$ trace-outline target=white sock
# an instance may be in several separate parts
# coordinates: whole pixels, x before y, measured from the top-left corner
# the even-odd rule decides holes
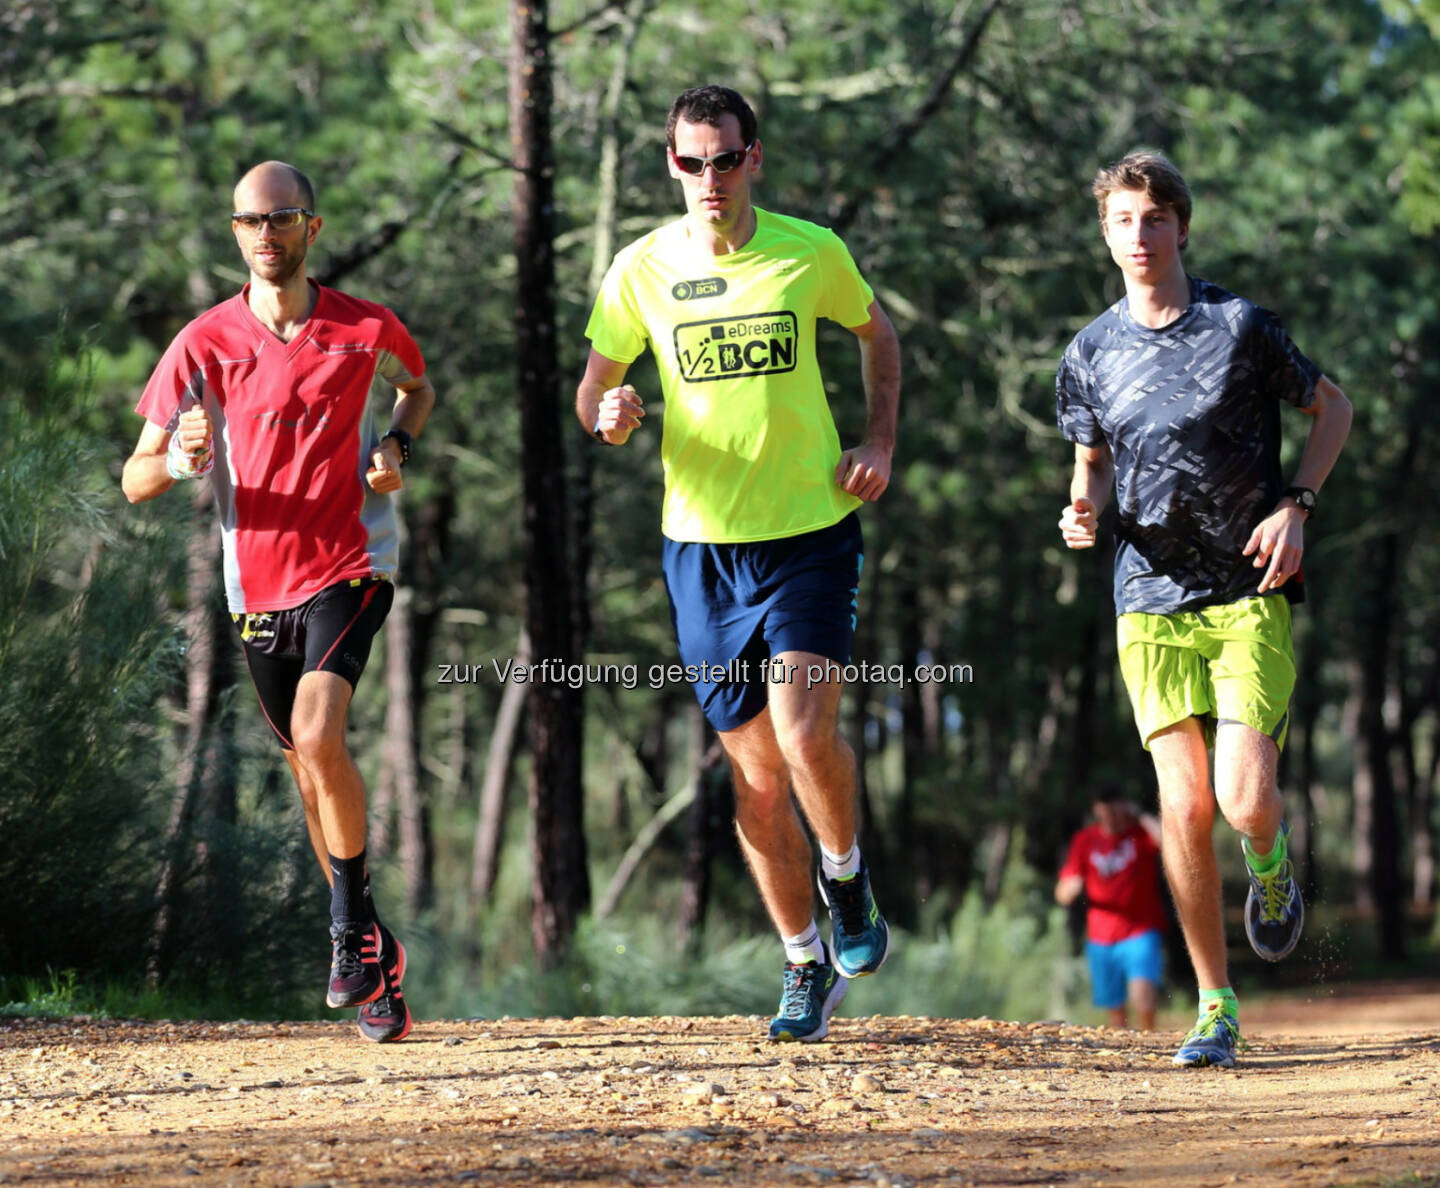
[[[861,855],[858,845],[852,838],[852,843],[848,851],[842,855],[833,854],[822,845],[820,845],[822,872],[826,878],[833,879],[847,878],[858,873],[861,865]]]
[[[811,962],[825,963],[827,955],[816,923],[813,917],[807,928],[796,936],[783,938],[787,963],[795,964],[803,964]]]

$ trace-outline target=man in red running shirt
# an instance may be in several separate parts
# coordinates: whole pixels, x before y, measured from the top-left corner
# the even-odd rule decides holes
[[[170,343],[136,409],[147,420],[121,481],[131,503],[156,498],[178,482],[210,475],[221,528],[226,594],[260,703],[298,784],[313,848],[331,885],[332,959],[327,1005],[358,1006],[361,1034],[379,1043],[404,1038],[412,1021],[402,993],[405,951],[376,915],[366,869],[365,789],[345,742],[347,707],[393,598],[392,579],[398,559],[398,524],[392,494],[403,487],[402,469],[436,399],[420,351],[398,318],[385,307],[320,286],[306,276],[306,258],[322,227],[311,182],[292,165],[271,160],[249,170],[236,186],[231,224],[250,279],[241,292],[197,317]],[[378,435],[368,406],[371,383],[379,375],[397,394],[388,430]]]
[[[1078,831],[1072,840],[1055,889],[1055,900],[1068,907],[1084,892],[1087,906],[1087,959],[1090,971],[1094,1004],[1106,1010],[1112,1027],[1127,1028],[1127,1000],[1134,1007],[1140,1030],[1154,1029],[1162,963],[1162,934],[1167,923],[1158,891],[1160,823],[1153,815],[1143,814],[1117,794],[1098,797],[1093,807],[1096,822]]]

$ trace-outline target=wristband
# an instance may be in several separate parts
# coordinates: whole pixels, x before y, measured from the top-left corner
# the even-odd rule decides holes
[[[208,444],[200,453],[192,453],[180,447],[178,433],[171,435],[166,455],[166,470],[171,478],[177,480],[194,480],[209,474],[213,468],[214,462],[213,444]]]
[[[410,461],[415,440],[411,434],[401,429],[391,428],[381,438],[382,443],[387,439],[394,439],[399,446],[401,454],[401,463],[402,467]]]

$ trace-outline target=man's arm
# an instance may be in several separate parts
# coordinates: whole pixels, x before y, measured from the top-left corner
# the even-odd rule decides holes
[[[1062,537],[1070,549],[1092,548],[1096,541],[1099,516],[1108,502],[1112,491],[1115,471],[1113,458],[1108,443],[1095,446],[1077,444],[1070,488],[1071,503],[1063,510],[1059,523]]]
[[[389,427],[417,438],[423,429],[434,406],[436,395],[427,375],[423,375],[395,385],[397,395]],[[378,493],[392,493],[403,488],[403,478],[401,472],[403,453],[400,443],[394,438],[383,438],[372,455],[372,468],[366,473],[366,479],[372,489]]]
[[[1162,826],[1158,816],[1141,810],[1137,807],[1135,814],[1137,820],[1159,850],[1162,845]]]
[[[847,328],[859,339],[862,381],[866,392],[867,416],[865,435],[861,445],[842,454],[836,469],[835,480],[845,491],[865,501],[877,500],[888,487],[896,438],[901,371],[900,351],[897,332],[877,301],[872,300],[867,312],[870,318],[861,325]]]
[[[576,415],[587,433],[597,433],[609,444],[618,446],[624,444],[639,425],[644,415],[643,402],[631,386],[622,384],[630,364],[608,358],[591,348],[585,373],[577,389],[576,400]]]
[[[1292,485],[1318,491],[1330,473],[1348,436],[1353,416],[1352,406],[1342,391],[1323,375],[1317,383],[1312,404],[1300,410],[1313,419]],[[1300,570],[1303,557],[1303,525],[1308,516],[1291,497],[1285,496],[1252,533],[1243,551],[1244,555],[1254,555],[1254,567],[1268,567],[1257,589],[1258,594],[1278,588]]]
[[[1070,906],[1082,893],[1084,886],[1084,877],[1079,875],[1061,876],[1055,885],[1054,897],[1057,904],[1066,907]]]
[[[122,490],[131,504],[156,498],[176,483],[167,461],[170,450],[172,435],[162,427],[146,421],[135,448],[122,469]],[[212,427],[208,414],[198,406],[182,414],[177,423],[175,434],[178,449],[189,455],[203,455],[211,445]]]

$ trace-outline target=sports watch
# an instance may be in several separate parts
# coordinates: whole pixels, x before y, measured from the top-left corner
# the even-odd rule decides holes
[[[1317,503],[1316,493],[1310,488],[1299,486],[1290,486],[1285,489],[1282,496],[1291,498],[1296,502],[1297,506],[1309,516],[1314,514]]]
[[[403,466],[411,460],[414,443],[413,435],[403,429],[391,428],[381,438],[382,443],[387,439],[395,439],[400,448],[401,456],[401,465]]]

